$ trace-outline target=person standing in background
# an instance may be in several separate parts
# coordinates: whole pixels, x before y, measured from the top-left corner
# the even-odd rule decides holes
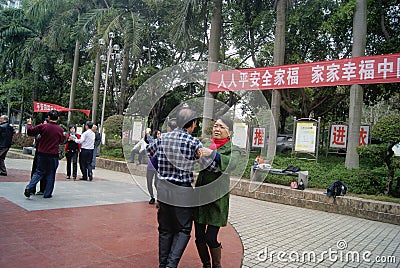
[[[13,127],[8,123],[9,119],[7,115],[2,115],[0,118],[0,175],[3,176],[7,176],[7,172],[5,164],[5,160],[7,153],[11,147],[14,131]]]
[[[98,148],[101,143],[101,135],[97,129],[97,125],[93,125],[92,130],[95,134],[94,148],[92,161],[91,166],[92,164],[92,169],[95,169],[96,163],[96,158],[98,155]]]
[[[150,199],[149,204],[154,204],[155,202],[154,194],[153,189],[153,182],[154,180],[154,185],[157,190],[157,182],[158,184],[157,173],[158,165],[156,156],[152,156],[154,157],[149,157],[146,174],[148,193],[149,191]],[[149,135],[151,130],[149,127],[146,131],[145,142],[150,143],[154,141],[154,139],[152,138],[159,138],[161,135],[161,131],[157,130],[153,132],[153,137]]]
[[[72,165],[72,174],[73,180],[76,180],[77,176],[77,166],[78,156],[80,149],[81,145],[75,142],[75,138],[78,139],[80,138],[80,134],[77,134],[75,125],[70,125],[69,128],[69,134],[67,134],[67,142],[65,147],[64,148],[66,158],[67,162],[67,174],[66,179],[70,179],[71,177],[71,163]],[[73,140],[70,140],[69,137],[73,137]]]
[[[79,161],[80,167],[82,174],[81,180],[88,181],[88,177],[91,182],[93,180],[92,165],[91,165],[93,157],[94,144],[95,140],[95,133],[92,131],[93,123],[89,121],[85,125],[85,132],[83,132],[80,138],[70,136],[68,140],[73,140],[77,143],[81,144],[81,150],[79,156]]]

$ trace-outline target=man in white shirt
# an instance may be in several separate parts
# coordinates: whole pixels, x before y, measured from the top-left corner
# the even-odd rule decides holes
[[[144,138],[146,134],[144,130],[142,133],[142,137],[135,145],[132,149],[130,155],[130,162],[133,163],[134,163],[135,154],[138,154],[138,165],[142,164],[143,163],[147,163],[146,161],[149,159],[144,159],[142,158],[146,158],[146,148],[147,144]]]
[[[80,139],[70,137],[70,139],[74,139],[75,142],[81,144],[81,150],[79,156],[79,160],[80,168],[82,173],[82,177],[80,180],[88,181],[88,177],[91,182],[93,179],[92,166],[91,164],[93,156],[94,147],[95,139],[95,133],[91,130],[93,126],[92,122],[88,121],[85,125],[85,132],[83,132],[80,138]]]

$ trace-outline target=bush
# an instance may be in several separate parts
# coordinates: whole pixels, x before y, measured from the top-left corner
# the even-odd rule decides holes
[[[118,139],[112,139],[107,141],[107,143],[106,148],[110,150],[117,149],[122,149],[122,139],[120,138]]]
[[[276,155],[272,164],[273,168],[283,169],[290,165],[300,167],[301,170],[309,172],[308,183],[308,187],[325,190],[330,184],[336,180],[341,180],[347,185],[349,193],[360,194],[376,195],[384,193],[387,179],[387,171],[381,160],[381,165],[376,164],[375,166],[370,166],[370,159],[360,159],[360,169],[355,169],[349,170],[345,168],[344,159],[343,157],[332,155],[326,157],[322,156],[319,157],[318,162],[301,160],[299,159],[286,157],[282,155]],[[289,186],[293,177],[289,176],[271,175],[266,176],[265,182]],[[255,158],[258,153],[251,153],[247,169],[243,176],[243,177],[248,179],[250,176],[250,169]]]
[[[122,133],[123,119],[124,119],[123,115],[114,115],[107,118],[107,119],[104,123],[104,129],[106,136],[106,141],[108,144],[108,140],[117,139],[121,139],[122,137]]]
[[[17,133],[13,135],[12,143],[13,141],[13,147],[20,148],[26,147],[30,147],[33,146],[34,137],[29,136],[23,133]]]

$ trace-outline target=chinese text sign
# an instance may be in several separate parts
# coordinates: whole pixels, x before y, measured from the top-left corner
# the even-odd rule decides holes
[[[278,89],[294,88],[315,87],[360,84],[393,83],[400,82],[400,53],[396,54],[359,57],[329,61],[307,63],[292,65],[287,65],[247,69],[211,72],[210,77],[209,91],[212,92],[242,90],[255,90]]]

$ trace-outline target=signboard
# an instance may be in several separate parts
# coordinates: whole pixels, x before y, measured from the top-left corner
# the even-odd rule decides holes
[[[359,142],[359,146],[367,145],[369,142],[369,138],[370,126],[360,126]]]
[[[339,124],[332,124],[331,127],[329,145],[329,147],[334,148],[340,148],[344,149],[347,147],[348,127],[347,125]],[[360,126],[359,142],[359,146],[366,145],[369,143],[370,126],[366,125],[364,126]]]
[[[317,128],[317,122],[305,122],[300,121],[296,123],[295,151],[297,152],[312,153],[316,153]]]
[[[394,157],[399,158],[400,158],[400,143],[399,143],[395,145],[394,145],[392,149],[394,152]]]
[[[244,148],[245,149],[247,148],[248,132],[248,127],[246,123],[243,123],[235,122],[233,126],[233,132],[232,143],[240,148]]]
[[[142,133],[141,135],[142,129],[142,121],[135,121],[133,122],[132,137],[132,141],[139,141],[142,137]]]
[[[358,57],[337,60],[290,65],[275,66],[258,68],[210,72],[209,92],[244,90],[256,90],[279,89],[295,88],[316,87],[345,85],[360,84],[395,83],[400,82],[400,53],[394,54]]]
[[[56,110],[59,112],[78,111],[84,113],[88,118],[90,114],[90,110],[79,109],[75,109],[63,107],[62,106],[50,103],[42,102],[38,102],[34,101],[33,104],[34,112],[48,112],[52,110]]]
[[[331,125],[330,138],[329,147],[334,148],[346,148],[347,146],[347,140],[348,126],[346,125],[338,125],[334,124],[336,125]]]
[[[253,128],[252,143],[252,147],[256,147],[263,148],[265,144],[265,128]]]

